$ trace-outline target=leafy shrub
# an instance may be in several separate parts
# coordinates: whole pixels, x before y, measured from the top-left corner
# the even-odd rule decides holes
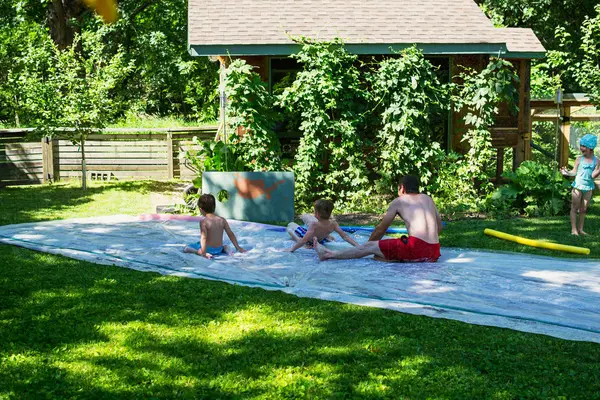
[[[481,196],[474,183],[467,160],[461,155],[455,152],[450,152],[446,155],[442,155],[438,160],[437,174],[430,184],[426,186],[425,191],[431,194],[441,214],[450,218],[468,213],[479,211],[482,203]]]
[[[355,64],[357,56],[348,53],[340,39],[329,42],[320,42],[301,38],[296,39],[302,46],[300,52],[292,56],[303,66],[303,70],[297,73],[295,82],[280,95],[280,104],[288,112],[301,117],[300,129],[303,134],[295,157],[296,199],[301,207],[306,207],[317,197],[334,199],[337,208],[348,204],[370,192],[364,149],[366,143],[360,128],[364,109],[366,91],[360,79],[360,73]]]
[[[198,177],[193,180],[194,187],[201,187],[202,183],[201,173],[204,171],[218,171],[222,172],[231,171],[245,171],[244,162],[237,157],[232,151],[230,146],[221,141],[215,141],[211,140],[203,141],[194,136],[193,141],[193,146],[199,146],[200,150],[190,150],[186,151],[185,157],[198,172]]]
[[[278,117],[273,111],[274,99],[269,92],[265,84],[257,73],[253,71],[254,66],[248,65],[243,59],[237,59],[232,62],[226,71],[225,80],[225,89],[228,97],[227,116],[227,121],[231,130],[238,133],[232,137],[232,144],[238,157],[249,168],[256,171],[270,171],[281,170],[282,166],[281,159],[281,148],[277,134],[272,130]]]
[[[516,171],[504,174],[506,178],[510,179],[511,183],[498,188],[490,197],[490,211],[499,216],[522,213],[528,216],[552,216],[562,214],[568,210],[570,190],[569,182],[561,175],[559,171],[548,166],[532,161],[524,161]]]
[[[448,87],[440,83],[433,66],[415,46],[401,52],[398,58],[386,59],[379,63],[378,69],[369,76],[375,102],[383,109],[380,117],[383,125],[377,133],[377,145],[379,156],[379,161],[376,169],[380,176],[379,186],[385,189],[394,191],[400,178],[407,174],[418,174],[425,185],[430,181],[435,165],[435,160],[441,157],[443,151],[439,143],[432,140],[431,114],[448,108]]]

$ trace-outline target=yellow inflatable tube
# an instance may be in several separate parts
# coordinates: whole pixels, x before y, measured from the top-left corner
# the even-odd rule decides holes
[[[528,239],[517,236],[486,228],[484,231],[484,234],[511,241],[524,245],[540,248],[569,252],[578,254],[589,255],[590,253],[590,249],[580,247],[558,244],[544,241]]]

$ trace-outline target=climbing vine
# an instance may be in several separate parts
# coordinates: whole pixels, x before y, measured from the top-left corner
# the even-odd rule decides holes
[[[449,209],[475,210],[483,208],[485,196],[491,192],[487,174],[494,156],[490,133],[501,103],[506,103],[511,110],[516,111],[518,78],[510,62],[493,58],[482,72],[466,70],[457,78],[461,83],[442,84],[436,74],[435,67],[413,46],[392,57],[367,64],[345,50],[341,39],[325,42],[296,38],[302,49],[293,56],[302,67],[291,84],[271,96],[256,73],[243,60],[236,60],[229,66],[225,80],[229,102],[228,119],[231,128],[247,132],[238,137],[234,144],[236,154],[252,169],[270,170],[281,167],[279,143],[273,129],[276,119],[272,111],[274,103],[300,122],[301,136],[294,163],[296,202],[299,209],[308,208],[317,197],[335,199],[337,211],[349,210],[372,201],[373,194],[393,194],[401,176],[410,173],[420,174],[423,188]],[[432,115],[449,112],[450,103],[464,118],[465,132],[462,140],[467,142],[465,154],[446,153],[439,142],[432,139]]]
[[[453,102],[457,111],[461,111],[464,115],[465,132],[462,139],[468,143],[468,151],[463,155],[452,152],[439,160],[437,179],[430,188],[434,198],[442,211],[446,213],[480,211],[484,208],[486,198],[491,192],[493,188],[487,175],[494,158],[490,129],[494,124],[501,103],[505,103],[513,113],[517,111],[516,105],[518,77],[515,73],[512,64],[506,60],[492,59],[484,70],[480,72],[466,70],[458,77],[462,83],[453,87]]]
[[[232,142],[233,151],[248,168],[255,171],[266,171],[281,170],[281,146],[276,134],[273,129],[277,116],[273,111],[274,98],[269,92],[265,84],[257,73],[253,71],[253,67],[241,59],[236,59],[228,66],[225,77],[225,85],[228,102],[227,107],[227,121],[230,132],[236,132]]]
[[[421,176],[421,182],[424,186],[429,183],[434,173],[436,160],[442,156],[443,152],[440,143],[432,140],[431,117],[434,112],[448,112],[448,86],[440,83],[433,66],[415,46],[401,52],[398,58],[385,59],[379,65],[378,69],[369,75],[374,100],[382,111],[380,115],[382,126],[377,133],[377,145],[379,157],[377,171],[380,175],[379,185],[387,191],[395,192],[401,176],[412,173]]]
[[[336,200],[336,207],[348,206],[355,200],[369,193],[367,171],[364,154],[365,139],[360,129],[362,118],[361,111],[365,109],[366,97],[365,87],[361,84],[359,71],[355,64],[357,57],[348,53],[339,39],[329,42],[319,42],[299,37],[296,41],[303,45],[299,53],[293,55],[303,67],[290,87],[286,88],[280,96],[280,103],[288,112],[300,116],[301,122],[300,129],[303,133],[295,158],[296,199],[303,206],[310,205],[315,198],[322,197]]]

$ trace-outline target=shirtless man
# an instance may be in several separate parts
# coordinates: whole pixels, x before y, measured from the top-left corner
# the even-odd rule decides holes
[[[391,203],[381,222],[372,233],[368,242],[353,248],[341,251],[331,251],[322,246],[315,240],[313,245],[318,254],[320,260],[361,258],[373,254],[377,260],[386,261],[435,262],[440,256],[439,233],[442,228],[441,218],[433,201],[428,195],[419,193],[419,178],[412,175],[406,175],[399,187],[398,197]],[[397,214],[404,220],[409,235],[398,239],[391,239],[381,240]]]

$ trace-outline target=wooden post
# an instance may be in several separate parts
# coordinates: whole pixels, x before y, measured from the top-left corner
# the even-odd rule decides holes
[[[497,149],[497,156],[496,177],[496,183],[495,181],[496,186],[500,186],[502,183],[502,176],[504,165],[504,161],[505,149],[506,148],[502,147]]]
[[[519,87],[519,100],[518,127],[519,135],[517,147],[515,150],[513,167],[517,168],[523,161],[531,159],[531,117],[530,94],[530,60],[520,60],[518,70],[520,82]]]
[[[42,138],[42,151],[43,173],[43,183],[53,182],[54,177],[54,167],[53,144],[53,139],[47,135]]]
[[[560,107],[561,133],[559,137],[559,149],[560,153],[559,160],[560,167],[568,166],[569,158],[569,149],[570,137],[571,125],[570,120],[571,110],[569,105],[564,105]]]
[[[168,167],[167,178],[170,179],[174,179],[174,159],[173,140],[172,133],[168,131],[167,136],[167,157]]]
[[[524,160],[532,160],[532,149],[531,145],[532,137],[532,127],[531,104],[531,60],[523,60],[522,63],[521,85],[523,89],[523,93],[524,103],[521,112],[523,116],[524,142]]]
[[[81,162],[82,184],[82,190],[85,191],[87,190],[87,171],[85,153],[85,137],[82,133],[80,137],[81,158]]]
[[[55,138],[53,137],[51,141],[52,155],[52,177],[54,182],[60,181],[60,153],[59,138]]]

